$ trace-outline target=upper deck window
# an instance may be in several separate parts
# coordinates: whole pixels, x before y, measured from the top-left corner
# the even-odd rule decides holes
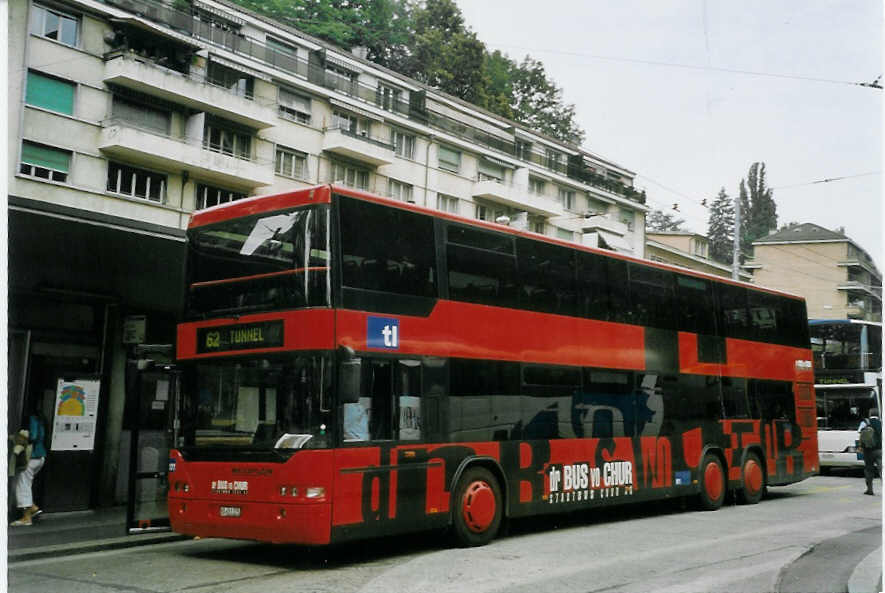
[[[188,306],[190,316],[236,312],[257,311],[329,305],[329,251],[327,225],[329,210],[325,207],[307,207],[246,217],[190,230],[189,235],[189,279]]]

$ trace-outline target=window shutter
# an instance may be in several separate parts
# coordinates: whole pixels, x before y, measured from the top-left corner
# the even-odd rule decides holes
[[[26,103],[69,115],[73,115],[74,85],[66,82],[44,76],[33,72],[29,72],[27,82]]]
[[[66,173],[69,171],[70,156],[69,152],[51,148],[27,142],[23,142],[22,153],[21,161],[25,163]]]

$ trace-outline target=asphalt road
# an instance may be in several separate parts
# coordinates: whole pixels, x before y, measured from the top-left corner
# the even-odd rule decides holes
[[[358,593],[439,592],[646,592],[721,591],[736,592],[847,591],[848,580],[858,563],[882,545],[882,499],[879,481],[875,497],[863,496],[863,478],[837,475],[815,477],[795,485],[771,489],[769,497],[756,506],[729,505],[715,512],[698,512],[678,502],[583,513],[555,519],[539,518],[514,523],[503,537],[482,548],[452,549],[442,534],[432,533],[360,543],[333,549],[318,550],[226,540],[198,540],[14,563],[8,568],[9,590],[16,593],[79,592],[123,593],[208,592],[270,593],[276,591]]]

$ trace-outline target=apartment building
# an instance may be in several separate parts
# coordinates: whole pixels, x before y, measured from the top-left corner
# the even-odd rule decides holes
[[[556,238],[643,256],[645,195],[633,188],[633,172],[600,156],[532,131],[225,1],[83,0],[46,1],[12,0],[9,5],[9,329],[9,424],[15,427],[25,409],[39,401],[50,422],[60,379],[87,378],[100,382],[96,417],[91,418],[92,441],[87,449],[52,451],[43,477],[44,509],[70,510],[125,500],[131,413],[141,403],[126,401],[126,362],[138,344],[172,344],[184,285],[184,231],[191,211],[245,197],[322,183],[335,182],[468,217],[504,221]],[[151,414],[165,413],[155,398]]]
[[[697,233],[680,231],[646,231],[646,240],[645,257],[653,261],[676,265],[706,273],[731,278],[733,273],[730,265],[725,265],[710,258],[709,239],[705,236]],[[739,273],[739,279],[748,282],[752,280],[752,275],[743,269]]]
[[[806,298],[809,319],[855,319],[882,321],[882,276],[871,256],[842,231],[833,231],[812,223],[803,223],[779,231],[753,242],[754,258],[743,266],[753,274],[754,282],[802,295]]]

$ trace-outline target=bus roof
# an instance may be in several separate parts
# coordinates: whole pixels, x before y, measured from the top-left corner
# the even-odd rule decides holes
[[[752,289],[804,301],[803,296],[671,264],[657,262],[602,249],[586,246],[525,230],[521,230],[495,223],[468,218],[457,215],[335,184],[324,184],[281,193],[255,196],[210,207],[193,213],[187,229],[191,229],[232,219],[301,206],[314,204],[331,203],[331,197],[334,193],[382,204],[392,207],[414,211],[461,223],[539,240],[577,250],[634,262],[649,266]]]

